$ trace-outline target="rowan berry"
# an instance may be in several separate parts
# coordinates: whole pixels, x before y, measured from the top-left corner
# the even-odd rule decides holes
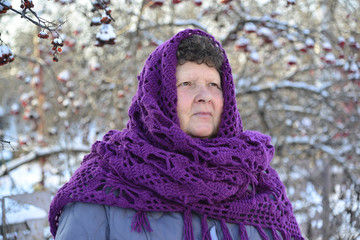
[[[48,39],[49,38],[49,34],[48,33],[44,31],[40,31],[38,34],[38,37],[44,39]]]

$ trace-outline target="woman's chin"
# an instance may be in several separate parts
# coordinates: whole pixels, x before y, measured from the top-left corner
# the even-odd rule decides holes
[[[192,131],[188,132],[189,135],[193,137],[202,138],[208,138],[212,137],[214,133],[213,128],[208,128],[201,127],[197,128]]]

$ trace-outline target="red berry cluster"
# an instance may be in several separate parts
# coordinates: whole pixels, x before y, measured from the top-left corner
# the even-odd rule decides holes
[[[23,9],[29,9],[34,7],[34,5],[32,1],[33,0],[24,0],[20,1],[23,3],[19,6]]]
[[[201,6],[202,4],[202,0],[195,0],[193,1],[196,6]]]
[[[161,7],[163,5],[164,1],[165,0],[154,0],[152,1],[153,3],[152,7],[156,6],[154,7],[158,6]]]
[[[94,8],[93,11],[95,11],[95,9],[105,9],[107,5],[111,4],[110,3],[110,0],[94,0],[96,1],[92,2]]]
[[[49,38],[49,34],[48,33],[44,31],[40,31],[38,34],[38,37],[44,39],[48,39]]]
[[[101,19],[101,23],[105,24],[109,24],[111,21],[110,17],[107,15],[103,15]]]
[[[102,24],[110,24],[111,20],[111,15],[110,17],[111,10],[108,8],[106,8],[104,13],[103,13],[102,17],[100,21]]]
[[[114,45],[116,36],[112,26],[110,25],[112,24],[102,24],[99,32],[97,33],[96,38],[97,42],[96,40],[95,46],[100,47],[101,47],[107,44],[110,45]]]
[[[14,58],[13,54],[11,50],[8,46],[0,45],[0,66],[4,65],[13,61],[14,61]]]
[[[227,4],[233,0],[221,0],[220,3],[225,4]]]
[[[60,38],[56,38],[52,40],[51,43],[53,46],[52,50],[54,51],[53,56],[53,60],[54,62],[58,62],[57,54],[62,51],[62,48],[61,48],[64,44],[62,40]]]
[[[249,51],[248,47],[250,43],[250,40],[249,39],[245,37],[242,37],[238,39],[235,44],[235,49],[238,50],[244,50],[242,51],[247,52]]]
[[[10,2],[6,0],[5,1],[1,0],[0,1],[0,3],[4,4],[6,6],[0,5],[0,14],[3,14],[7,12],[7,9],[8,11],[11,7],[12,9],[12,6]]]
[[[116,38],[112,38],[108,40],[101,40],[100,38],[96,38],[97,41],[95,42],[94,46],[99,47],[103,47],[105,45],[114,45],[116,44],[115,39]]]
[[[101,10],[105,10],[104,11],[101,17],[94,17],[92,18],[90,26],[102,26],[96,36],[96,41],[94,46],[101,47],[107,44],[112,45],[116,44],[115,43],[115,38],[116,36],[112,27],[110,23],[113,20],[110,14],[111,14],[111,9],[107,6],[110,4],[110,0],[94,0],[96,1],[92,2],[94,8],[92,10],[93,12]]]
[[[296,4],[296,1],[294,0],[287,0],[287,6],[294,5]]]
[[[110,8],[107,7],[104,9],[105,11],[102,16],[101,18],[97,17],[93,17],[91,20],[91,22],[90,26],[98,26],[102,24],[110,24],[112,19],[111,14],[110,16],[111,12]]]

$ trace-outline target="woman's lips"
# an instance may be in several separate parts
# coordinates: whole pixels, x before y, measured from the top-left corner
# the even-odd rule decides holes
[[[213,115],[209,112],[197,112],[199,113],[195,113],[194,115],[202,117],[206,117],[211,116]]]

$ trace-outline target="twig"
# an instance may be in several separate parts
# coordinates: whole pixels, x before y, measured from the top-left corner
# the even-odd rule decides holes
[[[18,11],[13,8],[9,8],[9,10],[11,10],[16,13],[20,15],[21,17],[26,19],[37,26],[42,27],[40,28],[46,29],[50,31],[55,31],[64,23],[60,24],[56,24],[52,22],[50,22],[37,16],[37,15],[34,11],[30,10],[30,11],[38,20],[38,22],[37,22],[28,16],[26,14],[26,9],[25,9],[21,12]],[[0,5],[1,5],[8,8],[8,6],[1,2],[0,1]],[[48,25],[53,25],[53,27]]]
[[[14,151],[14,148],[13,148],[10,141],[7,141],[3,139],[0,139],[0,141],[2,149],[4,149],[4,143],[9,144]]]

